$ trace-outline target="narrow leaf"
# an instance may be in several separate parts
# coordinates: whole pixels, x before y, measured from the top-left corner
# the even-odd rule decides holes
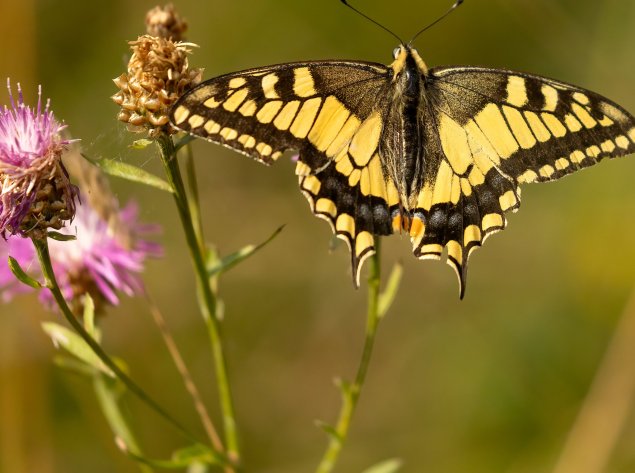
[[[403,464],[402,460],[396,458],[383,461],[363,471],[362,473],[395,473],[400,470]]]
[[[17,260],[9,255],[8,262],[9,268],[19,281],[35,289],[38,289],[42,287],[41,283],[27,274],[22,268]]]
[[[84,326],[87,332],[94,338],[99,341],[100,337],[94,323],[94,316],[95,306],[92,298],[90,294],[86,293],[83,298],[83,307],[84,305],[83,316]]]
[[[343,440],[341,436],[334,427],[329,424],[319,420],[315,421],[316,426],[320,428],[322,430],[330,437],[341,443]]]
[[[378,317],[382,319],[392,304],[397,294],[400,284],[404,267],[398,262],[394,267],[390,275],[384,291],[380,294],[378,302]]]
[[[187,467],[186,473],[209,473],[210,471],[207,465],[198,463],[193,463]]]
[[[122,383],[117,379],[111,379],[99,374],[93,376],[93,382],[95,393],[103,414],[116,438],[121,440],[129,449],[137,452],[141,451],[138,443],[133,433],[124,410],[121,409],[120,400],[122,392],[121,387]],[[146,473],[151,473],[152,469],[145,465],[140,468]]]
[[[150,459],[132,451],[126,443],[121,438],[117,438],[117,445],[123,452],[133,459],[141,463],[152,467],[156,469],[183,469],[193,464],[223,465],[227,463],[217,454],[202,445],[198,446],[196,445],[179,450],[174,453],[171,460],[166,460]]]
[[[47,234],[48,237],[54,240],[63,242],[76,240],[78,238],[74,235],[64,234],[59,232],[53,231],[49,231]]]
[[[161,178],[146,171],[136,166],[113,159],[93,159],[83,156],[88,160],[100,168],[104,172],[109,175],[122,178],[134,182],[143,184],[165,191],[172,193],[173,190],[169,183]]]
[[[196,444],[179,449],[172,454],[172,459],[175,461],[182,462],[186,464],[197,463],[218,464],[222,459],[219,454],[215,452],[206,446],[201,444]]]
[[[95,370],[90,366],[76,358],[64,355],[57,355],[53,357],[53,362],[56,366],[60,368],[76,374],[92,378],[95,374]]]
[[[259,244],[255,245],[248,245],[233,253],[220,259],[216,259],[215,263],[208,266],[208,275],[212,276],[218,273],[226,271],[251,256],[270,242],[281,232],[284,227],[284,224],[277,229],[266,240]]]
[[[87,364],[109,376],[114,378],[114,375],[110,369],[103,364],[99,358],[82,338],[74,332],[62,326],[52,322],[43,322],[42,327],[52,340],[55,346],[64,348],[68,352]]]
[[[121,391],[116,387],[116,383],[100,374],[94,375],[94,390],[102,412],[115,436],[120,438],[128,445],[132,447],[135,451],[139,450],[137,446],[127,421],[119,406],[119,402],[121,397]]]

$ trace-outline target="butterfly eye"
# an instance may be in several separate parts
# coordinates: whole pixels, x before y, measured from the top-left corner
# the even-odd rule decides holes
[[[396,59],[399,55],[401,51],[401,46],[397,46],[393,51],[393,58]]]

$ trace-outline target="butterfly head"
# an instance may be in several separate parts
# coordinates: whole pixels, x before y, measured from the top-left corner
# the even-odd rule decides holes
[[[401,44],[393,50],[393,55],[394,61],[390,66],[393,71],[393,82],[404,75],[407,80],[415,76],[427,74],[428,68],[416,50],[409,45]]]

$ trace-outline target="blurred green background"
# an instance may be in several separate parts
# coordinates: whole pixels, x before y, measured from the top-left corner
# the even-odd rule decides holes
[[[442,262],[417,262],[405,237],[384,239],[383,266],[386,274],[397,260],[406,268],[398,298],[380,330],[376,351],[339,472],[357,472],[389,456],[404,458],[406,472],[521,473],[552,471],[631,293],[635,279],[635,158],[610,161],[554,184],[524,186],[522,211],[509,217],[509,227],[472,256],[466,298],[460,302],[454,272]],[[330,229],[311,214],[297,187],[290,161],[268,168],[209,143],[194,143],[207,237],[224,253],[261,240],[285,222],[283,234],[256,256],[227,274],[221,281],[221,295],[226,305],[224,332],[247,470],[271,473],[312,471],[325,446],[326,436],[312,424],[315,419],[333,421],[340,403],[332,378],[352,378],[361,350],[365,312],[365,290],[352,289],[348,254],[344,245],[329,254]],[[1,0],[0,23],[4,41],[0,55],[0,75],[21,83],[28,101],[34,101],[37,84],[90,156],[120,157],[153,172],[162,172],[153,151],[132,151],[128,146],[134,138],[115,119],[117,109],[109,98],[116,91],[111,79],[124,72],[129,41],[144,32],[144,16],[153,1]],[[417,39],[417,48],[428,65],[471,64],[529,71],[575,83],[608,96],[635,111],[635,1],[607,0],[470,0],[448,19]],[[38,325],[57,316],[46,313],[33,297],[22,297],[0,308],[0,472],[133,472],[139,469],[117,451],[87,381],[53,367],[54,349]],[[344,58],[390,63],[394,39],[333,0],[307,1],[280,0],[208,1],[180,0],[174,4],[190,24],[188,39],[198,44],[190,64],[205,68],[205,77],[260,65],[304,59]],[[122,202],[134,197],[142,203],[144,220],[162,224],[166,258],[148,263],[147,289],[158,302],[214,414],[216,403],[209,350],[197,307],[187,252],[170,195],[115,180],[111,182]],[[103,320],[104,344],[110,352],[128,361],[134,378],[194,431],[203,432],[142,300],[126,300]],[[406,39],[450,6],[447,0],[357,0],[356,5]],[[133,398],[128,403],[147,455],[161,457],[182,444],[180,437]],[[630,413],[615,444],[607,472],[635,472],[635,417]],[[619,367],[628,373],[635,359],[626,356]],[[615,392],[630,401],[627,387]]]

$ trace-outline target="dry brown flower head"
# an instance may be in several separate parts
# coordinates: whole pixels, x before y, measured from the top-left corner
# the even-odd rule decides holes
[[[188,55],[191,51],[192,43],[176,43],[168,39],[145,35],[130,43],[133,53],[128,64],[128,72],[113,80],[120,90],[112,98],[114,102],[122,106],[117,119],[127,123],[130,130],[137,132],[147,130],[151,138],[160,132],[175,133],[170,127],[168,115],[170,108],[183,93],[198,84],[202,77],[202,69],[195,68],[190,69],[188,65]]]

